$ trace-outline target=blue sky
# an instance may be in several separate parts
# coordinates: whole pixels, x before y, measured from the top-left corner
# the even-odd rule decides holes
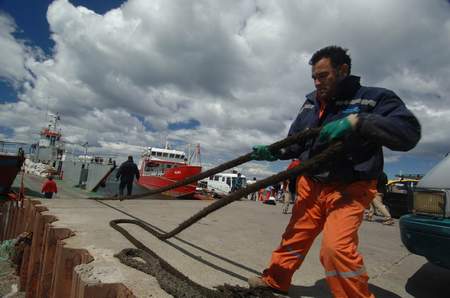
[[[17,37],[27,39],[35,45],[38,46],[47,53],[49,54],[54,43],[50,38],[49,25],[46,19],[46,14],[48,6],[51,2],[46,0],[35,1],[17,0],[0,0],[0,8],[14,18],[15,22],[21,30],[15,34]]]
[[[47,9],[52,0],[0,0],[0,10],[5,12],[13,18],[19,29],[15,36],[28,42],[32,45],[36,46],[43,50],[47,55],[51,55],[52,50],[54,43],[50,36],[49,24],[46,18]],[[120,6],[125,1],[119,0],[95,0],[75,1],[71,0],[72,5],[80,6],[84,6],[102,15],[113,8]],[[17,100],[15,89],[10,84],[0,79],[0,96],[1,102],[13,102]]]
[[[450,125],[449,91],[450,54],[440,49],[450,48],[450,11],[448,1],[433,0],[389,1],[350,0],[333,2],[321,1],[286,1],[282,3],[266,1],[209,1],[197,0],[192,2],[131,0],[127,1],[103,0],[92,1],[0,0],[0,45],[4,44],[0,62],[0,137],[24,141],[34,139],[37,127],[44,126],[45,112],[60,113],[66,140],[75,143],[90,142],[93,151],[121,154],[138,154],[142,147],[159,144],[163,138],[177,144],[200,143],[207,167],[246,153],[255,144],[267,144],[283,138],[303,101],[304,95],[312,90],[308,60],[313,52],[324,45],[337,44],[349,48],[353,59],[353,73],[361,76],[364,84],[390,88],[398,94],[418,117],[423,126],[423,139],[415,149],[407,153],[386,152],[385,168],[391,178],[398,173],[425,173],[450,150],[450,137],[441,128]],[[240,169],[248,176],[264,176],[284,168],[285,162],[272,163],[252,162]]]

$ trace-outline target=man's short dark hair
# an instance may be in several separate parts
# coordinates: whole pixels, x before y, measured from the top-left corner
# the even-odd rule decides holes
[[[133,161],[133,156],[128,156],[128,161]]]
[[[348,53],[346,52],[349,50],[338,46],[327,46],[315,52],[309,62],[310,65],[314,65],[320,60],[323,58],[329,58],[333,67],[336,68],[346,63],[349,67],[349,74],[351,70],[351,59]]]

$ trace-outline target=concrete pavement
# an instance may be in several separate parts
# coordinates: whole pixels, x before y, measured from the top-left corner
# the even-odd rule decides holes
[[[123,225],[138,239],[180,271],[197,283],[211,288],[225,283],[246,286],[246,278],[261,272],[268,263],[272,251],[278,244],[290,216],[281,213],[281,204],[274,206],[262,204],[258,202],[243,200],[231,204],[209,215],[175,237],[165,242],[160,241],[135,225]],[[123,236],[109,226],[109,220],[123,218],[136,218],[165,231],[169,231],[212,202],[208,201],[163,200],[97,201],[85,199],[90,193],[67,187],[60,183],[60,192],[57,199],[39,199],[50,210],[45,213],[57,216],[59,220],[52,225],[70,228],[76,235],[65,240],[68,246],[87,249],[96,260],[92,263],[81,265],[78,269],[94,282],[120,282],[127,286],[137,297],[171,297],[160,289],[154,278],[121,264],[113,255],[123,249],[132,246]],[[450,293],[450,271],[429,264],[424,258],[410,254],[401,243],[398,222],[393,226],[385,226],[378,222],[363,222],[360,232],[360,251],[364,255],[371,289],[377,297],[448,297]],[[289,297],[331,297],[319,259],[321,236],[316,240],[302,266],[294,275],[293,284],[289,292]],[[33,189],[39,189],[41,178],[27,176],[26,183],[32,193]]]
[[[125,225],[134,236],[183,273],[196,282],[207,287],[212,287],[225,283],[245,286],[247,277],[261,272],[267,264],[272,251],[277,245],[290,216],[281,214],[281,205],[271,206],[252,201],[238,201],[206,217],[174,238],[162,242],[135,226]],[[84,266],[102,266],[113,271],[105,270],[95,278],[102,280],[113,279],[117,282],[121,281],[140,297],[145,297],[153,290],[153,297],[164,297],[155,280],[117,262],[112,255],[124,248],[132,246],[125,238],[107,225],[111,219],[136,217],[165,231],[169,231],[196,212],[211,203],[204,201],[159,201],[155,200],[109,201],[100,202],[80,199],[41,200],[49,209],[48,213],[60,218],[56,225],[71,228],[77,235],[65,241],[72,247],[85,247],[99,261]],[[425,259],[408,253],[401,243],[397,224],[393,226],[385,226],[376,222],[364,222],[360,230],[360,250],[365,257],[365,262],[370,278],[371,289],[377,297],[447,297],[450,289],[449,280],[450,272],[428,264]],[[294,276],[293,285],[289,292],[289,297],[331,297],[325,281],[322,267],[319,261],[320,236],[313,246],[303,265]]]

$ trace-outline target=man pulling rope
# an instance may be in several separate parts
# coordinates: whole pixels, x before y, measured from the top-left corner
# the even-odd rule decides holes
[[[301,265],[317,235],[323,230],[323,239],[320,259],[324,267],[327,282],[335,297],[374,297],[368,287],[368,276],[365,269],[362,256],[358,252],[358,229],[362,221],[364,212],[374,198],[377,180],[383,169],[383,146],[396,151],[408,151],[418,143],[421,135],[420,123],[394,92],[386,89],[361,86],[359,77],[351,75],[351,60],[345,49],[335,46],[329,46],[318,51],[311,57],[312,76],[316,90],[308,95],[288,133],[293,134],[308,128],[323,126],[319,137],[293,145],[283,150],[273,151],[263,145],[255,145],[253,157],[258,160],[274,161],[278,159],[287,159],[298,158],[304,163],[323,150],[330,141],[344,139],[344,153],[336,156],[330,169],[311,173],[307,173],[297,177],[297,196],[290,221],[282,237],[280,246],[274,251],[268,268],[264,270],[261,277],[251,277],[248,282],[250,287],[263,287],[286,293],[290,286],[293,274]]]

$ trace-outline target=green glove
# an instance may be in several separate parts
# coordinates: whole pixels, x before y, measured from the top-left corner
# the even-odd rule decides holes
[[[319,141],[324,142],[328,142],[342,137],[352,130],[352,125],[349,119],[347,117],[342,119],[334,121],[333,121],[327,124],[321,129],[319,137]]]
[[[270,152],[267,145],[256,145],[253,147],[253,151],[251,155],[251,156],[253,160],[259,160],[274,161],[278,160],[278,157],[277,157]]]

